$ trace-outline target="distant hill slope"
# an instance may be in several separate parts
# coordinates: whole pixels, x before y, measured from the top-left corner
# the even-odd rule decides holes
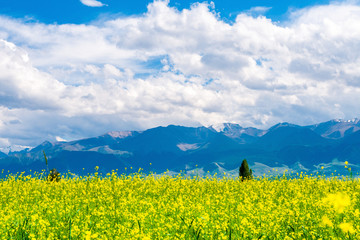
[[[7,155],[5,153],[1,152],[0,153],[0,158],[6,157]]]
[[[326,138],[335,139],[339,139],[351,134],[360,130],[360,119],[354,118],[356,119],[348,120],[340,120],[338,119],[325,122],[313,125],[307,126],[307,128],[308,128],[322,136]]]
[[[270,128],[265,135],[260,138],[256,143],[264,148],[278,150],[290,146],[313,146],[324,145],[330,143],[330,141],[322,137],[310,129],[291,124],[285,123],[280,123]]]
[[[280,123],[267,130],[262,130],[254,128],[244,128],[236,124],[227,123],[208,127],[187,127],[170,125],[166,127],[159,127],[140,132],[136,131],[112,132],[96,137],[67,142],[45,142],[30,150],[25,150],[18,152],[11,152],[7,155],[0,152],[0,168],[14,172],[33,170],[40,171],[46,168],[43,154],[44,150],[49,158],[49,168],[55,167],[61,172],[69,171],[79,174],[85,174],[94,170],[95,166],[99,166],[101,171],[105,173],[117,169],[119,173],[127,173],[137,171],[142,168],[144,172],[155,172],[160,173],[168,170],[173,173],[183,172],[187,174],[210,174],[226,172],[236,175],[242,160],[246,158],[254,170],[254,175],[261,175],[275,168],[282,170],[316,172],[323,166],[323,172],[329,174],[337,168],[337,172],[346,171],[343,165],[343,161],[348,161],[354,171],[360,170],[360,133],[359,121],[357,119],[350,121],[334,120],[310,126],[300,126],[287,123]]]

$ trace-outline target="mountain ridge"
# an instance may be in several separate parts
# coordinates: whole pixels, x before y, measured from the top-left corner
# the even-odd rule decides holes
[[[105,172],[118,169],[119,173],[127,173],[141,169],[145,172],[162,172],[169,170],[174,173],[183,172],[187,174],[199,173],[210,174],[229,172],[235,175],[242,159],[246,158],[254,169],[254,175],[261,175],[273,168],[291,171],[298,171],[306,169],[313,173],[317,172],[321,166],[327,166],[323,172],[329,173],[338,168],[339,162],[351,161],[353,170],[360,169],[360,122],[358,118],[350,121],[333,120],[308,126],[301,126],[289,123],[279,123],[266,130],[251,128],[244,128],[237,124],[231,123],[226,123],[217,126],[201,127],[189,127],[170,125],[166,127],[157,127],[142,131],[112,131],[99,136],[67,142],[50,142],[46,141],[34,148],[7,154],[0,154],[0,168],[14,172],[44,169],[44,160],[43,151],[45,151],[49,159],[49,167],[56,167],[62,172],[70,171],[79,174],[93,171],[96,165]],[[347,169],[339,169],[345,173]]]

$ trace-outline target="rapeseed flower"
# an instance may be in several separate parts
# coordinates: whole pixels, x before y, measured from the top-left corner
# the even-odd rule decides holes
[[[333,227],[333,223],[332,222],[327,216],[323,216],[322,219],[322,223],[326,226]]]
[[[302,175],[302,179],[291,179],[279,178],[275,179],[259,178],[245,183],[236,178],[224,177],[191,178],[180,176],[160,176],[136,174],[132,175],[121,175],[114,172],[104,177],[78,177],[64,178],[59,182],[50,183],[32,176],[10,176],[0,181],[0,225],[0,239],[13,239],[23,233],[30,239],[58,239],[62,238],[83,239],[192,239],[196,238],[207,239],[229,239],[230,235],[234,239],[316,239],[320,236],[324,239],[334,238],[334,231],[338,231],[338,238],[345,238],[350,234],[353,239],[360,239],[360,235],[355,231],[359,228],[360,188],[358,180],[347,181],[329,180]]]
[[[352,234],[355,233],[355,229],[353,227],[350,223],[344,222],[345,223],[341,223],[340,222],[339,227],[343,232],[347,233],[347,232]]]
[[[345,211],[346,207],[347,207],[351,204],[351,200],[349,196],[347,194],[343,193],[338,193],[334,194],[329,194],[323,201],[333,207],[337,212],[341,213]]]

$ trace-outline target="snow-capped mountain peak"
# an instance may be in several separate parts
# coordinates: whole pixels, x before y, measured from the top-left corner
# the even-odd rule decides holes
[[[352,133],[356,132],[360,130],[360,119],[356,118],[348,120],[338,119],[330,120],[330,121],[317,124],[309,126],[308,127],[323,137],[333,139],[338,139],[346,136]]]
[[[257,138],[262,136],[267,132],[264,130],[262,130],[250,127],[246,128],[241,127],[239,124],[229,123],[223,123],[219,124],[216,124],[209,127],[209,129],[213,130],[219,133],[221,133],[228,137],[232,138],[240,143],[247,143],[252,142]]]
[[[215,130],[217,132],[223,132],[225,128],[225,123],[218,123],[220,124],[215,124],[210,126],[209,128]]]
[[[131,131],[113,131],[109,132],[106,134],[114,138],[125,138],[131,136],[132,136],[133,132]]]
[[[217,132],[221,132],[238,131],[242,131],[243,129],[239,124],[229,123],[218,123],[220,124],[215,124],[210,126],[209,128],[215,130]]]

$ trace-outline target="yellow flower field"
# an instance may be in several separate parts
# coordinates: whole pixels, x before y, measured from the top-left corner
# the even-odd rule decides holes
[[[0,181],[0,239],[7,239],[360,239],[360,199],[359,195],[360,187],[359,180],[324,179],[319,177],[303,177],[299,179],[279,178],[275,179],[261,178],[242,182],[238,179],[209,177],[205,178],[192,178],[161,176],[119,176],[114,172],[104,177],[95,176],[80,178],[64,178],[58,182],[51,182],[28,176],[10,176]]]

